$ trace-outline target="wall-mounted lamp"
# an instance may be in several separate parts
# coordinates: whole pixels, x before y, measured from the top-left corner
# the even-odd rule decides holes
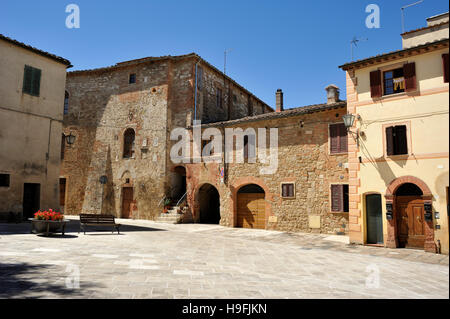
[[[360,116],[358,115],[356,116],[352,114],[348,113],[348,114],[343,115],[342,119],[343,117],[344,124],[349,134],[353,135],[357,143],[358,148],[359,146],[359,131],[358,129],[356,133],[351,131],[352,126],[353,127],[355,120],[356,119],[360,120]]]
[[[73,145],[75,141],[76,137],[77,136],[72,135],[71,131],[69,135],[65,135],[66,143],[69,145]]]

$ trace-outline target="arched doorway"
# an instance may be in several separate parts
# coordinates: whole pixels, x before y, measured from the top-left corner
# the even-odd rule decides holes
[[[426,184],[421,180],[413,176],[405,176],[396,179],[391,182],[388,187],[385,195],[387,208],[387,237],[386,246],[390,248],[402,247],[411,248],[420,248],[430,252],[436,252],[436,246],[434,240],[434,229],[432,213],[432,193]]]
[[[220,213],[220,196],[218,191],[213,185],[209,184],[205,184],[200,187],[198,194],[199,214],[199,218],[197,222],[205,224],[219,224],[221,218]]]
[[[259,186],[255,184],[250,184],[242,187],[238,190],[237,197],[237,212],[236,216],[237,218],[236,227],[248,228],[265,229],[266,227],[265,200],[265,193],[263,189]]]
[[[419,187],[412,183],[405,183],[399,187],[395,193],[395,200],[397,230],[398,246],[402,248],[424,248],[425,237],[424,204],[422,197],[423,193]]]

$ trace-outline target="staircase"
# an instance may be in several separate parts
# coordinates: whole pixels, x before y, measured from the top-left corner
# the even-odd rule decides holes
[[[181,212],[181,208],[178,206],[173,206],[172,208],[171,206],[167,213],[161,213],[157,219],[156,218],[156,222],[160,223],[177,224],[181,223],[183,215],[179,212]]]

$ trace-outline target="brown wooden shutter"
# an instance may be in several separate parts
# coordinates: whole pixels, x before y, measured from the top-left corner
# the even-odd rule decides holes
[[[334,212],[342,212],[344,208],[343,201],[343,185],[331,185],[331,210]]]
[[[32,91],[32,83],[33,69],[30,67],[26,65],[25,65],[24,69],[23,88],[23,92],[28,93],[30,94]]]
[[[394,127],[387,127],[386,130],[386,143],[387,155],[389,156],[394,155]]]
[[[374,98],[381,97],[382,95],[382,90],[381,75],[381,71],[379,70],[374,71],[370,72],[370,79],[371,97]]]
[[[416,79],[416,75],[415,64],[413,61],[412,63],[408,63],[403,66],[403,69],[405,81],[405,90],[406,92],[415,91],[417,87]]]
[[[449,54],[447,53],[442,55],[443,65],[443,73],[444,83],[449,83]]]
[[[339,151],[339,127],[336,125],[331,125],[329,126],[330,136],[330,152],[333,153],[338,153]]]
[[[401,125],[403,126],[396,126],[395,129],[395,154],[397,155],[404,154],[408,154],[407,137],[407,129],[405,125]]]
[[[282,184],[282,197],[287,197],[287,184]]]
[[[339,132],[339,152],[344,153],[348,151],[348,143],[347,130],[344,124],[340,124],[339,126],[338,124]]]

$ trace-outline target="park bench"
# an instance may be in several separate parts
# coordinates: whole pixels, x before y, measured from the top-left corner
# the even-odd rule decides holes
[[[80,214],[80,231],[84,231],[84,235],[86,233],[85,226],[99,226],[112,227],[113,229],[113,234],[116,229],[119,235],[119,230],[120,224],[116,224],[115,221],[115,217],[112,215],[87,214]]]

